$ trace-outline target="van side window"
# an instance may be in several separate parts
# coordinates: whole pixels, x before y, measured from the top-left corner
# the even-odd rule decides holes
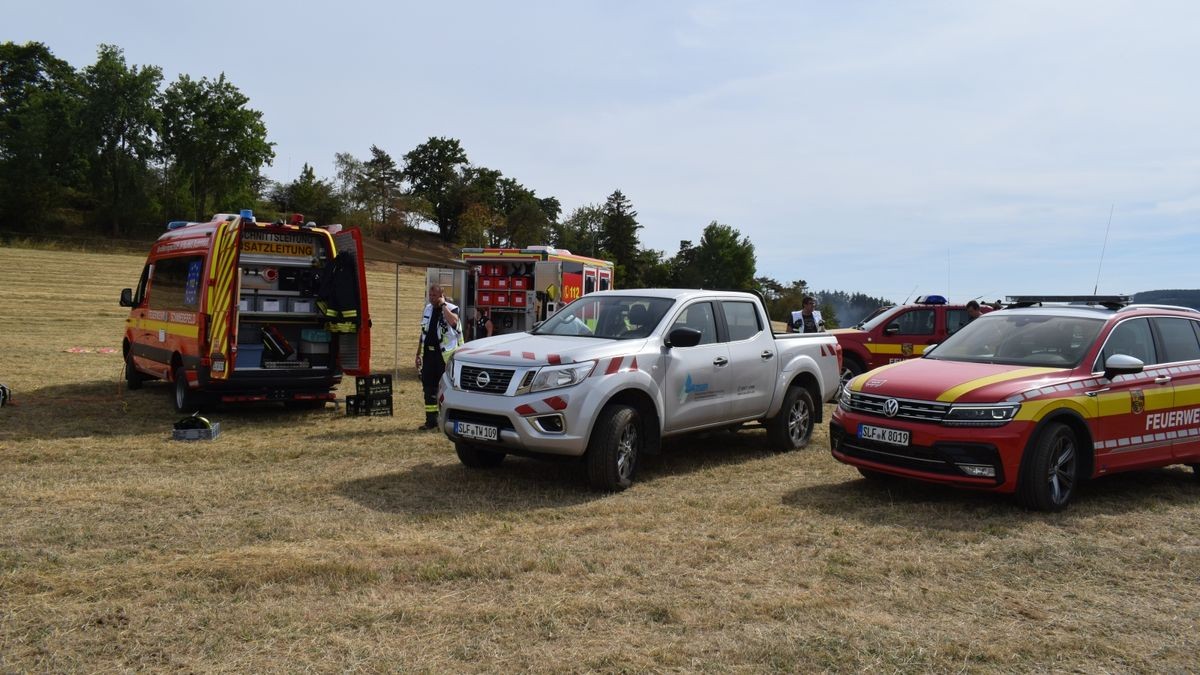
[[[722,301],[721,305],[729,333],[729,341],[738,341],[751,338],[763,330],[754,303],[737,301]]]
[[[189,257],[166,258],[158,260],[154,265],[150,285],[150,309],[178,309],[197,310],[199,304],[204,258],[200,256],[188,256]]]

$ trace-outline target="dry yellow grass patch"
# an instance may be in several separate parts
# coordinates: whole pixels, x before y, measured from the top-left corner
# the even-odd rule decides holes
[[[683,440],[643,465],[640,482],[617,496],[589,492],[577,463],[509,460],[497,471],[471,472],[460,466],[445,438],[413,431],[421,420],[420,388],[409,361],[423,297],[423,272],[401,274],[400,368],[395,418],[354,419],[332,410],[303,414],[268,407],[215,412],[224,432],[213,443],[167,441],[173,415],[166,386],[153,383],[134,393],[120,389],[120,355],[63,351],[119,346],[125,312],[115,304],[120,289],[137,281],[141,257],[0,248],[0,381],[14,387],[19,405],[0,409],[0,670],[449,671],[809,671],[813,670],[1167,672],[1196,670],[1200,612],[1200,488],[1188,471],[1170,469],[1107,479],[1085,489],[1072,509],[1061,515],[1028,514],[1002,498],[914,485],[872,486],[829,457],[823,429],[807,451],[768,453],[761,429]],[[389,265],[370,272],[377,370],[391,368],[394,270]]]

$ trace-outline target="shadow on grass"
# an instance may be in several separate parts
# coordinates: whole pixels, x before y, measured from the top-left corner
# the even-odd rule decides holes
[[[338,486],[338,493],[362,505],[379,511],[423,515],[442,515],[568,507],[612,496],[592,490],[587,483],[586,469],[581,458],[560,458],[538,459],[508,456],[499,467],[492,469],[468,469],[457,462],[442,464],[422,464],[405,471],[346,482]],[[660,455],[644,457],[636,479],[637,483],[648,483],[663,478],[768,456],[763,438],[754,438],[753,433],[741,432],[689,437],[667,444]]]
[[[1105,476],[1082,484],[1067,509],[1058,513],[1040,513],[1024,510],[1012,496],[961,489],[900,479],[875,480],[859,479],[810,486],[798,489],[784,496],[784,505],[812,510],[829,515],[850,518],[872,525],[883,524],[919,530],[992,530],[1019,526],[1029,520],[1039,520],[1052,524],[1065,524],[1099,515],[1111,515],[1153,511],[1172,506],[1200,503],[1200,485],[1190,468],[1175,466],[1166,468]]]
[[[140,436],[150,434],[170,435],[173,424],[184,415],[174,410],[172,385],[160,381],[146,382],[141,390],[131,391],[117,380],[94,380],[85,382],[49,386],[29,391],[16,391],[15,405],[4,407],[0,440],[56,439],[92,437]],[[311,418],[316,419],[345,413],[328,406],[324,411],[292,411],[280,404],[272,403],[230,407],[206,408],[203,415],[213,421],[222,421],[224,426],[243,423],[270,431],[275,428],[293,430],[298,419]]]

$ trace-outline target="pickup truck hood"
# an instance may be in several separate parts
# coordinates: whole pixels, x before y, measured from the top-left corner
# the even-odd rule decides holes
[[[859,376],[849,383],[850,390],[867,394],[928,401],[975,403],[999,402],[1019,393],[1038,388],[1062,384],[1072,379],[1069,369],[958,362],[920,358],[885,366]]]
[[[589,337],[559,336],[542,336],[525,333],[516,333],[470,341],[455,352],[456,360],[492,365],[528,366],[564,364],[639,353],[645,344],[646,339],[628,340],[614,340]]]

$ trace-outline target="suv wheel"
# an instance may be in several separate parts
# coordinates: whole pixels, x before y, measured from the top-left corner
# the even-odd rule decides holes
[[[1079,449],[1075,433],[1064,424],[1054,423],[1046,427],[1029,450],[1022,464],[1017,491],[1018,500],[1026,508],[1043,511],[1059,511],[1066,507],[1072,497],[1079,478]]]

